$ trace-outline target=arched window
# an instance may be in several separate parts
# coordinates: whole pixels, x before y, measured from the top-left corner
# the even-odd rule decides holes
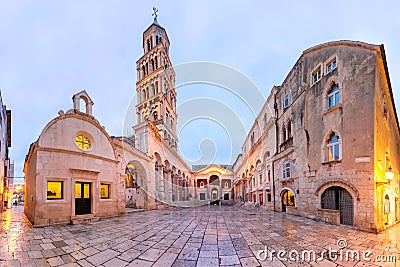
[[[330,108],[340,103],[340,93],[339,88],[337,84],[333,84],[329,92],[328,93],[328,108]]]
[[[336,133],[332,133],[327,141],[326,148],[326,162],[338,160],[340,159],[340,154],[339,137]]]
[[[143,79],[146,75],[145,66],[142,66],[142,77]]]
[[[155,95],[158,94],[159,91],[158,86],[158,81],[155,82],[154,92],[155,90]]]
[[[227,180],[224,185],[224,188],[229,188],[229,184]]]
[[[150,40],[147,40],[147,51],[150,51],[151,49]]]
[[[200,188],[204,188],[204,182],[202,180],[199,185]]]
[[[292,136],[291,121],[289,121],[287,126],[286,135],[286,140],[290,138]]]
[[[142,97],[143,99],[141,100],[146,100],[146,92],[144,88],[142,91]]]
[[[286,128],[285,124],[283,124],[282,129],[282,141],[283,143],[286,139]]]

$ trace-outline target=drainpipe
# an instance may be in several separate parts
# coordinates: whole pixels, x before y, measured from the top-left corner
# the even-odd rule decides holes
[[[274,102],[275,120],[275,135],[276,133],[275,140],[276,144],[275,149],[275,156],[278,152],[279,144],[279,136],[278,117],[278,105],[276,99],[276,93],[275,91],[274,98]],[[272,175],[272,187],[273,205],[273,210],[276,211],[275,187],[275,173],[274,169],[275,159],[273,159],[272,164],[272,169],[271,167]]]

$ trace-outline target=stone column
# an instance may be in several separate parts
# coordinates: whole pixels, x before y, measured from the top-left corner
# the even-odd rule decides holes
[[[172,185],[172,172],[171,170],[167,170],[167,202],[170,203],[172,202],[172,190],[173,192]]]
[[[208,199],[209,201],[210,197],[210,191],[209,178],[207,178],[207,182],[206,187],[207,185],[206,195],[206,199]]]

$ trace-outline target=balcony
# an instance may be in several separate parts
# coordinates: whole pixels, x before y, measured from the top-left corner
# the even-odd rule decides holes
[[[281,152],[288,148],[293,147],[293,136],[290,137],[282,143],[281,144],[279,148],[280,148],[280,152]]]

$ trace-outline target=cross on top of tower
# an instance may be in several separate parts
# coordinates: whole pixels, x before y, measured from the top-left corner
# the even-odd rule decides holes
[[[155,21],[156,20],[158,15],[157,14],[158,11],[156,7],[153,7],[153,12],[155,12],[151,15],[154,16]]]

